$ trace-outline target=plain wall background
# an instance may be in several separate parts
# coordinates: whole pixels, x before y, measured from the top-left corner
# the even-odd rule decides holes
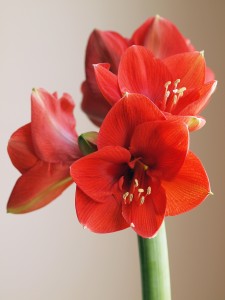
[[[187,214],[167,219],[167,223],[173,300],[225,299],[225,234],[224,201],[225,137],[224,112],[225,108],[224,96],[225,42],[224,30],[225,26],[225,2],[221,0],[210,1],[192,0],[187,1],[139,0],[110,1],[96,0],[48,0],[44,1],[12,0],[0,0],[0,135],[0,194],[0,300],[70,300],[74,299],[83,300],[136,300],[141,299],[138,253],[135,233],[130,230],[123,231],[109,235],[97,235],[83,229],[76,219],[74,208],[74,186],[70,187],[62,196],[44,209],[25,215],[7,215],[5,209],[8,197],[19,174],[12,166],[6,152],[7,142],[11,134],[18,128],[30,120],[30,95],[32,87],[43,87],[51,92],[58,91],[71,93],[77,104],[76,113],[78,133],[93,130],[94,127],[80,109],[79,104],[81,100],[80,85],[84,78],[84,52],[89,34],[94,28],[118,31],[125,36],[130,36],[135,29],[149,17],[158,14],[169,19],[175,23],[183,34],[189,37],[198,50],[204,49],[208,65],[215,71],[219,86],[212,101],[203,114],[207,119],[207,124],[201,131],[191,134],[191,148],[201,159],[209,175],[214,196],[208,198],[201,206]]]

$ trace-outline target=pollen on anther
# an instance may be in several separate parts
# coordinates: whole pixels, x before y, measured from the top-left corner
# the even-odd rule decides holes
[[[144,191],[144,189],[140,188],[138,190],[139,193],[143,193]]]
[[[178,93],[181,94],[182,97],[185,90],[186,92],[186,87],[181,87],[183,88],[178,89]]]
[[[138,187],[139,183],[138,184],[138,179],[135,179],[134,182],[134,186],[137,187]]]
[[[144,204],[145,198],[143,195],[140,200],[140,203],[141,205]]]
[[[150,185],[147,189],[147,195],[150,195],[151,193],[151,189]]]
[[[123,194],[123,199],[126,200],[127,196],[128,198],[129,192],[127,192]]]
[[[132,194],[130,194],[129,197],[130,202],[132,202],[134,195]]]
[[[167,90],[168,87],[171,83],[171,81],[167,81],[164,86]]]
[[[179,84],[181,80],[179,79],[178,79],[174,81],[174,84],[175,88],[176,88],[178,84]]]

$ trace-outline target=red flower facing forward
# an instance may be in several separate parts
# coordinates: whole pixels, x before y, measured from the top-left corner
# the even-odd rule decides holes
[[[17,169],[23,174],[17,181],[10,196],[7,207],[8,212],[15,213],[26,213],[40,208],[46,205],[62,193],[72,182],[69,171],[69,167],[74,160],[78,159],[81,155],[77,142],[77,134],[75,130],[75,121],[73,114],[74,104],[72,99],[68,94],[64,94],[59,100],[56,93],[52,95],[43,89],[37,89],[33,91],[31,98],[32,109],[31,114],[31,123],[20,128],[11,136],[8,146],[8,152],[12,162]]]
[[[205,171],[199,159],[188,150],[189,144],[189,133],[185,122],[166,120],[164,114],[145,96],[138,94],[126,94],[111,110],[107,115],[100,129],[97,141],[98,150],[74,162],[71,167],[71,176],[77,184],[76,199],[76,209],[79,221],[86,227],[97,233],[106,233],[124,229],[130,227],[138,234],[143,237],[153,237],[157,232],[166,216],[179,214],[190,210],[201,203],[210,192],[209,182]]]
[[[110,64],[99,64],[95,65],[95,72],[97,81],[99,88],[107,101],[111,105],[115,104],[122,96],[125,92],[145,94],[152,102],[162,110],[169,119],[174,118],[174,115],[186,122],[190,130],[195,130],[200,128],[205,124],[205,120],[199,116],[195,117],[207,104],[211,95],[215,89],[216,85],[216,80],[204,84],[205,76],[205,61],[202,53],[196,52],[188,52],[171,56],[162,60],[158,59],[148,50],[141,46],[132,46],[126,50],[121,59],[118,71],[118,76],[109,71]]]
[[[186,39],[170,21],[158,16],[149,19],[135,31],[130,39],[125,38],[115,32],[94,30],[89,39],[86,52],[86,59],[85,63],[86,73],[86,79],[82,86],[83,98],[82,105],[82,109],[86,112],[89,117],[95,124],[100,125],[111,106],[106,102],[99,91],[94,75],[93,64],[102,63],[110,63],[110,72],[117,74],[121,56],[127,48],[133,45],[141,45],[150,50],[158,58],[164,59],[165,58],[180,53],[189,52],[195,50],[190,41]],[[207,67],[204,80],[207,82],[214,79],[214,73]]]

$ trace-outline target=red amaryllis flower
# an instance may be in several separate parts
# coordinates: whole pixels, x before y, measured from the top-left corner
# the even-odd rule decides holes
[[[75,120],[73,116],[74,103],[70,95],[64,94],[59,100],[56,93],[52,95],[43,89],[34,89],[31,98],[32,109],[31,110],[31,123],[20,128],[11,136],[8,146],[8,152],[12,162],[17,169],[23,174],[17,181],[14,187],[8,202],[7,207],[8,212],[15,213],[26,213],[40,208],[46,205],[62,193],[72,182],[69,171],[69,168],[72,162],[81,156],[77,143],[77,134],[75,130]]]
[[[200,117],[195,117],[207,104],[211,95],[215,89],[216,85],[215,80],[204,84],[205,74],[205,61],[202,53],[196,52],[188,52],[175,55],[162,60],[158,59],[148,50],[141,46],[132,46],[125,51],[121,58],[118,71],[118,76],[109,71],[110,64],[99,64],[95,65],[95,71],[97,82],[102,93],[111,106],[118,101],[125,92],[145,94],[151,101],[163,111],[168,118],[174,118],[174,115],[179,116],[182,120],[186,122],[190,130],[195,130],[200,128],[205,124],[205,120]]]
[[[77,184],[76,199],[76,209],[79,221],[86,227],[95,232],[102,233],[112,232],[130,227],[142,237],[152,237],[156,234],[162,223],[165,216],[176,215],[190,210],[202,202],[210,191],[209,182],[205,170],[197,157],[189,151],[189,133],[185,123],[178,121],[168,121],[158,108],[143,95],[133,94],[126,94],[111,110],[107,115],[100,129],[97,142],[99,150],[74,162],[71,167],[71,175]]]
[[[86,71],[86,79],[82,85],[83,98],[82,105],[82,109],[86,112],[89,117],[95,124],[100,125],[108,111],[111,107],[103,98],[97,86],[92,65],[99,63],[110,63],[110,71],[117,74],[121,56],[128,47],[132,45],[141,45],[152,51],[155,56],[162,59],[180,53],[188,52],[196,50],[191,44],[178,30],[175,25],[168,20],[158,16],[149,19],[136,30],[130,39],[125,38],[118,33],[110,31],[106,31],[94,30],[90,36],[87,46],[86,53],[85,67]],[[205,82],[213,80],[214,76],[213,72],[207,67],[205,75]]]

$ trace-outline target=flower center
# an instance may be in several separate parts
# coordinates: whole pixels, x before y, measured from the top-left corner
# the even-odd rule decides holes
[[[171,112],[171,111],[176,104],[178,103],[179,99],[183,96],[184,92],[186,89],[186,87],[184,87],[178,88],[178,84],[179,84],[181,80],[179,79],[178,79],[174,81],[173,86],[173,88],[170,92],[168,89],[171,84],[171,81],[167,81],[164,86],[165,88],[164,100],[165,106],[165,110],[169,112]]]
[[[132,170],[133,172],[133,176],[131,181],[129,185],[129,191],[126,191],[123,195],[123,200],[125,204],[129,204],[133,201],[136,201],[139,205],[143,205],[147,196],[151,195],[151,188],[149,184],[148,186],[149,180],[149,178],[146,172],[148,170],[148,166],[139,161],[138,160],[135,164],[134,170]]]

